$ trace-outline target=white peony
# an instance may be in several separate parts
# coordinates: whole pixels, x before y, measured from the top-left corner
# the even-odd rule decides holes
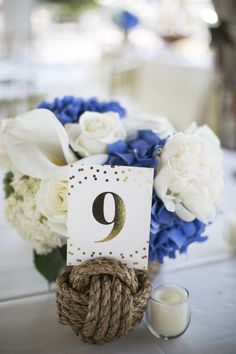
[[[85,112],[80,118],[79,124],[67,124],[65,128],[69,136],[71,146],[74,151],[79,153],[83,157],[92,155],[97,154],[105,153],[108,144],[112,144],[118,140],[126,138],[126,132],[124,127],[120,119],[118,114],[114,112],[101,113],[93,112]]]
[[[219,199],[221,195],[223,187],[222,152],[218,138],[209,127],[203,126],[199,128],[193,126],[185,133],[179,133],[170,138],[164,147],[160,157],[159,166],[156,177],[154,181],[154,187],[157,194],[164,203],[166,207],[169,211],[174,212],[182,219],[186,221],[191,221],[197,218],[205,223],[211,221],[215,216],[216,203]]]
[[[40,254],[47,254],[54,248],[59,246],[60,247],[66,242],[66,238],[60,236],[52,232],[47,223],[47,219],[38,211],[36,204],[35,196],[39,188],[40,181],[32,178],[23,177],[18,174],[14,179],[11,184],[15,191],[6,199],[5,208],[6,217],[8,221],[17,231],[22,238],[30,242],[33,248]]]
[[[38,191],[36,195],[36,199],[37,207],[41,214],[47,218],[47,223],[51,230],[66,237],[67,231],[67,222],[68,200],[68,181],[57,178],[48,178],[50,179],[45,179],[40,182],[40,186]]]

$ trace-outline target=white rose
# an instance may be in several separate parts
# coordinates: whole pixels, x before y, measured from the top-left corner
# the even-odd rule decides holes
[[[209,127],[203,126],[199,128],[193,127],[186,134],[182,133],[178,133],[169,139],[164,147],[160,158],[158,172],[153,184],[157,194],[164,203],[166,207],[169,211],[174,212],[182,219],[186,221],[191,221],[197,218],[205,223],[211,221],[215,216],[216,203],[219,199],[223,188],[222,152],[218,138]]]
[[[47,218],[47,223],[51,230],[59,234],[66,236],[67,232],[67,222],[68,200],[68,181],[57,178],[49,178],[41,181],[39,189],[36,195],[36,201],[37,207],[41,214]]]
[[[101,113],[93,112],[85,112],[80,118],[79,124],[67,124],[65,128],[69,136],[70,144],[74,151],[79,153],[83,157],[102,153],[106,152],[107,145],[115,142],[118,140],[126,138],[126,132],[124,126],[123,126],[118,114],[114,112]]]

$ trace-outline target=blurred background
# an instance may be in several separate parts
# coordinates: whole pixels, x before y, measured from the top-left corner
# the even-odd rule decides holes
[[[177,129],[183,130],[192,122],[209,124],[220,137],[224,149],[224,164],[226,183],[226,188],[221,209],[223,216],[211,227],[209,232],[212,236],[205,245],[193,245],[189,253],[191,260],[198,261],[202,257],[225,257],[229,250],[224,234],[232,232],[232,240],[236,248],[236,143],[236,0],[230,0],[79,0],[0,0],[0,119],[13,116],[36,107],[43,99],[49,100],[57,96],[72,95],[88,98],[94,96],[102,100],[113,98],[119,100],[129,113],[142,112],[156,116],[167,116]],[[2,211],[0,221],[2,238],[1,245],[1,255],[2,263],[0,272],[3,276],[0,300],[24,294],[46,290],[44,279],[33,269],[31,250],[4,221]],[[15,272],[16,262],[21,272],[20,276]]]
[[[171,120],[177,129],[185,129],[193,120],[201,123],[206,122],[218,133],[225,147],[232,149],[236,148],[236,14],[236,4],[234,0],[141,0],[135,1],[111,0],[0,0],[0,117],[9,117],[36,106],[41,99],[71,94],[84,97],[95,96],[105,99],[116,96],[125,105],[150,114],[165,116]]]

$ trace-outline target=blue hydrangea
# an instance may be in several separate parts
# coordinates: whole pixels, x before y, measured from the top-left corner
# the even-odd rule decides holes
[[[123,11],[122,11],[117,15],[114,18],[114,22],[126,32],[127,32],[138,25],[139,25],[140,22],[138,17],[133,14],[132,13],[125,10]]]
[[[208,238],[202,235],[205,230],[205,225],[197,219],[191,222],[186,222],[181,219],[174,213],[167,210],[162,202],[157,196],[155,192],[153,192],[152,208],[151,213],[150,241],[149,252],[149,261],[155,260],[162,264],[165,257],[175,258],[177,252],[181,253],[185,252],[190,244],[194,242],[202,242]],[[108,159],[107,164],[113,165],[146,167],[150,167],[156,169],[158,162],[156,157],[158,149],[162,148],[165,143],[165,140],[163,140],[150,131],[146,130],[139,130],[136,139],[125,142],[126,141],[119,141],[108,146],[108,153],[110,154]]]
[[[163,147],[165,140],[161,139],[155,134],[151,131],[147,130],[139,130],[135,139],[126,142],[121,140],[115,143],[108,146],[108,150],[109,156],[108,160],[106,164],[113,165],[130,166],[156,168],[158,162],[156,158],[157,150]]]
[[[207,240],[207,236],[202,236],[205,230],[206,225],[197,219],[196,219],[191,222],[187,222],[182,220],[174,213],[167,210],[162,202],[154,192],[153,195],[151,215],[150,243],[149,248],[149,261],[155,260],[163,264],[164,257],[175,258],[177,250],[180,253],[186,252],[189,245],[194,242],[203,242]]]
[[[72,96],[66,96],[62,98],[55,98],[53,102],[49,102],[43,101],[39,104],[38,108],[44,108],[49,110],[53,112],[57,117],[60,122],[64,125],[67,123],[78,123],[81,115],[85,112],[88,111],[103,113],[111,111],[119,113],[120,118],[125,117],[126,111],[118,102],[114,101],[104,102],[100,102],[95,98],[93,97],[87,100],[81,98],[77,98]]]

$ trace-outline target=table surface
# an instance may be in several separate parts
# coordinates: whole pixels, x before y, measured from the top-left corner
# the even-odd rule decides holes
[[[208,231],[210,237],[206,244],[195,244],[191,246],[187,255],[166,263],[157,279],[158,282],[175,282],[183,285],[190,290],[192,306],[192,319],[190,327],[184,335],[177,339],[168,341],[158,340],[149,333],[144,322],[133,331],[128,337],[100,346],[89,345],[81,342],[67,326],[59,325],[56,318],[55,299],[55,294],[49,292],[49,288],[47,283],[34,268],[32,262],[32,251],[29,245],[18,236],[4,221],[2,210],[3,206],[2,198],[0,194],[0,228],[1,232],[0,265],[0,353],[41,353],[58,353],[105,354],[109,352],[120,353],[132,353],[201,354],[236,354],[236,258],[230,258],[230,249],[223,237],[224,225],[224,218],[230,210],[235,209],[236,185],[233,175],[236,170],[236,161],[235,154],[231,152],[225,152],[224,166],[226,181],[226,187],[222,209],[224,213]]]
[[[17,300],[8,301],[0,303],[0,351],[5,354],[10,353],[26,354],[31,353],[38,354],[59,353],[104,354],[117,353],[128,354],[165,354],[236,354],[236,257],[228,260],[175,271],[160,273],[157,281],[174,282],[183,284],[189,289],[192,309],[192,319],[189,328],[182,337],[170,341],[159,340],[149,333],[144,321],[126,337],[103,345],[93,345],[81,342],[69,327],[57,324],[55,302],[55,294],[40,295]]]

